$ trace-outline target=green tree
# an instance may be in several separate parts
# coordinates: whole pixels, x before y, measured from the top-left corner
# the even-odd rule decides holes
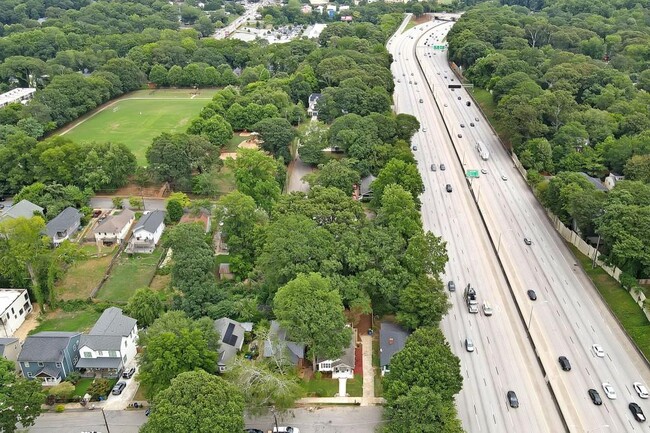
[[[272,157],[267,155],[261,151],[254,149],[248,149],[242,148],[237,151],[237,158],[227,160],[226,164],[233,170],[237,189],[241,192],[253,198],[259,207],[270,213],[272,207],[279,197],[281,193],[281,186],[278,180],[283,178],[284,174],[284,170],[281,164]]]
[[[646,183],[650,183],[650,153],[645,155],[635,155],[630,158],[625,165],[624,172],[627,180],[635,180],[640,181]]]
[[[442,318],[447,312],[451,306],[443,289],[443,284],[439,278],[432,278],[423,276],[409,283],[400,293],[399,306],[397,317],[397,321],[407,329],[414,330],[421,327],[430,326],[437,326]]]
[[[430,232],[425,232],[412,237],[408,241],[408,246],[404,255],[403,262],[405,266],[412,275],[424,275],[441,276],[448,261],[448,256],[446,246],[446,242],[439,237]]]
[[[387,433],[409,433],[413,432],[430,433],[460,433],[464,432],[455,407],[453,401],[445,399],[431,389],[425,387],[415,386],[406,393],[389,402],[387,406],[385,416],[387,423],[382,432]]]
[[[166,68],[159,64],[155,64],[151,69],[149,75],[149,81],[155,84],[159,87],[161,87],[167,84],[167,76],[168,72]]]
[[[381,205],[377,213],[377,224],[391,229],[398,233],[406,240],[422,232],[422,226],[420,216],[412,196],[401,186],[396,184],[388,184],[382,191]]]
[[[360,174],[345,160],[341,161],[335,160],[331,160],[326,164],[321,166],[314,183],[326,187],[336,187],[343,191],[348,195],[352,195],[354,185],[360,183]]]
[[[144,199],[141,197],[136,196],[132,196],[130,197],[129,198],[129,204],[130,208],[134,209],[139,210],[143,209],[144,205]]]
[[[100,397],[106,397],[111,389],[111,386],[108,380],[103,378],[95,378],[88,388],[86,392],[91,395],[92,399],[97,399]]]
[[[179,201],[175,200],[168,200],[166,207],[167,216],[171,222],[175,223],[179,222],[182,217],[184,212],[183,207]]]
[[[416,166],[397,159],[391,159],[378,174],[376,180],[372,183],[373,197],[373,203],[377,209],[382,202],[382,196],[385,188],[391,184],[396,184],[402,186],[404,190],[410,193],[416,206],[420,205],[419,196],[424,192],[424,186],[420,175]]]
[[[34,425],[36,419],[41,413],[41,406],[45,400],[45,396],[40,382],[35,380],[30,380],[16,376],[14,362],[0,358],[0,391],[0,406],[2,409],[0,412],[0,428],[3,432],[12,433],[17,431],[17,424],[20,423],[24,429]]]
[[[440,329],[433,327],[424,327],[416,330],[407,340],[405,347],[392,357],[390,372],[384,379],[384,395],[388,401],[394,401],[401,395],[407,394],[409,389],[418,386],[431,389],[434,393],[439,394],[445,401],[452,401],[454,395],[461,390],[463,378],[460,373],[460,359],[453,354]]]
[[[306,344],[312,361],[312,365],[316,366],[316,358],[335,358],[341,355],[345,347],[349,346],[351,337],[351,329],[346,326],[343,305],[339,294],[336,290],[331,288],[330,282],[318,273],[300,274],[294,279],[279,289],[274,298],[274,312],[281,325],[289,331],[292,341],[300,341]]]
[[[243,431],[244,427],[243,415],[245,402],[241,392],[238,388],[220,377],[207,373],[201,369],[182,373],[172,380],[171,386],[161,392],[154,397],[152,410],[146,424],[141,427],[140,433],[229,433]]]
[[[139,328],[147,328],[162,314],[164,307],[162,302],[158,294],[149,288],[140,288],[135,291],[133,295],[129,299],[124,312],[137,321]]]
[[[201,15],[195,23],[193,28],[198,31],[203,37],[207,37],[213,34],[215,30],[215,26],[212,22],[209,17],[205,15]]]
[[[282,158],[286,162],[290,161],[289,145],[296,135],[295,131],[289,122],[283,118],[268,118],[260,121],[253,125],[252,130],[258,133],[262,141],[262,148],[271,153],[277,158]]]

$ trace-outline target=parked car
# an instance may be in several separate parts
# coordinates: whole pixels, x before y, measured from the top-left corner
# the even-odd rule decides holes
[[[127,379],[129,379],[135,374],[136,370],[136,369],[132,367],[122,373],[122,378]]]
[[[564,356],[560,356],[558,359],[559,362],[561,366],[562,370],[566,371],[570,371],[571,370],[571,366],[569,360]]]
[[[597,405],[602,405],[602,400],[598,392],[594,389],[589,389],[588,392],[589,396],[594,404]]]
[[[633,402],[628,406],[633,416],[636,420],[640,422],[645,422],[646,418],[642,410],[639,405]]]
[[[606,382],[605,381],[602,385],[604,391],[606,396],[610,399],[616,399],[617,397],[616,393],[613,387],[610,383]]]
[[[244,431],[247,433],[263,433],[265,432],[259,429],[245,429]]]
[[[592,350],[597,357],[603,358],[605,355],[605,353],[602,347],[598,344],[593,344],[592,346]]]
[[[510,407],[514,408],[518,408],[519,404],[517,396],[515,392],[511,390],[507,392],[507,397]]]
[[[280,426],[278,427],[273,427],[273,433],[299,433],[299,429],[295,427],[285,426]]]
[[[649,395],[647,389],[642,383],[638,382],[633,382],[633,386],[640,398],[647,399]]]
[[[126,386],[126,382],[121,381],[117,383],[113,386],[112,393],[114,395],[120,395]]]

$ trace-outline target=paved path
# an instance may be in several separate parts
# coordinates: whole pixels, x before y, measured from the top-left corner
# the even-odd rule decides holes
[[[288,168],[289,172],[289,179],[286,188],[287,193],[298,191],[306,193],[309,191],[309,184],[303,180],[304,176],[314,171],[312,167],[305,163],[297,156],[290,164]]]
[[[363,381],[363,396],[361,404],[363,406],[367,406],[373,404],[375,395],[374,392],[374,369],[372,363],[372,336],[368,335],[361,335],[362,351]]]

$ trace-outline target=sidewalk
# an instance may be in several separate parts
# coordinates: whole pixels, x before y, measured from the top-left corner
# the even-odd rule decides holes
[[[375,399],[374,388],[374,369],[372,363],[372,336],[366,334],[361,336],[363,364],[363,395],[361,403],[362,406],[372,405]]]

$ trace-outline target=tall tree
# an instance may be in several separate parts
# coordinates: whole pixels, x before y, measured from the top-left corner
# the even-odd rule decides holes
[[[387,423],[382,432],[387,433],[409,433],[413,432],[430,433],[463,433],[464,431],[458,418],[456,409],[452,400],[443,399],[440,395],[428,388],[415,386],[405,394],[400,396],[393,401],[389,401],[386,410],[385,416]]]
[[[444,315],[449,309],[451,305],[448,300],[447,296],[443,289],[443,284],[439,278],[432,278],[423,276],[409,283],[401,292],[397,317],[397,321],[406,328],[412,330],[426,326],[437,326]]]
[[[272,157],[265,154],[259,150],[251,149],[239,149],[236,158],[227,160],[227,165],[233,170],[236,184],[239,191],[253,198],[259,207],[270,213],[272,206],[279,199],[281,192],[281,186],[278,180],[284,176],[284,170],[282,165]]]
[[[19,422],[24,429],[34,425],[36,418],[41,414],[41,406],[45,401],[45,396],[41,383],[36,380],[28,380],[16,375],[14,362],[0,358],[0,405],[0,430],[7,433],[13,433],[17,431],[17,425]]]
[[[332,289],[329,281],[318,273],[300,274],[300,275],[279,289],[274,298],[274,312],[282,326],[288,331],[292,340],[303,342],[307,345],[309,354],[312,359],[312,365],[316,366],[316,358],[331,359],[339,357],[345,348],[350,344],[351,335],[351,329],[346,326],[346,319],[343,313],[343,306],[340,295],[336,290]]]
[[[288,163],[291,159],[289,151],[289,145],[296,135],[295,131],[289,122],[283,118],[270,118],[259,121],[251,128],[260,135],[262,142],[262,148],[271,153],[277,158],[283,158],[284,162]]]
[[[151,325],[160,315],[163,311],[163,304],[157,293],[148,288],[141,288],[136,290],[134,294],[129,299],[125,311],[129,316],[137,320],[138,326],[141,328],[145,328]]]
[[[155,396],[153,402],[153,408],[146,424],[141,427],[140,433],[228,433],[244,431],[244,399],[240,390],[220,377],[208,373],[202,370],[183,372],[174,379],[169,387]]]

